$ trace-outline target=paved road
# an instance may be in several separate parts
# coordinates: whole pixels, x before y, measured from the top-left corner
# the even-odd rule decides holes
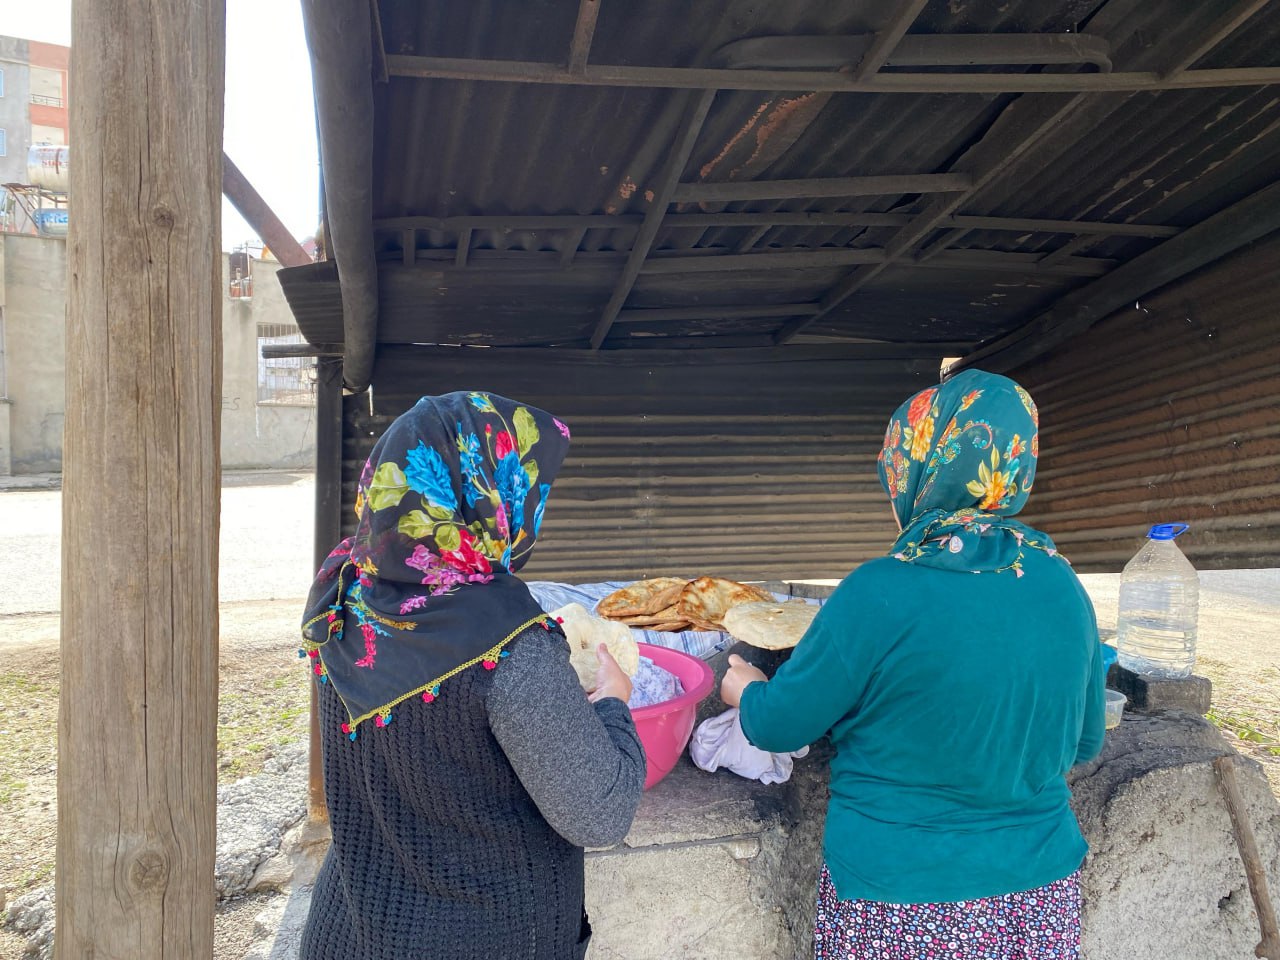
[[[226,475],[223,486],[220,568],[220,599],[225,602],[304,598],[311,580],[314,483],[310,474],[257,472]],[[22,491],[0,490],[0,584],[0,615],[55,612],[59,609],[60,492],[56,490]],[[1241,600],[1280,612],[1280,569],[1235,571],[1206,571],[1201,574],[1206,606],[1226,605]],[[1084,578],[1099,607],[1100,620],[1114,619],[1114,595],[1118,587],[1117,575],[1088,575]]]
[[[315,482],[308,474],[275,472],[230,474],[223,479],[220,550],[220,599],[224,602],[276,599],[304,598],[312,578],[312,541]],[[61,493],[56,490],[22,491],[0,491],[0,584],[0,616],[22,613],[43,613],[59,611],[61,520]]]

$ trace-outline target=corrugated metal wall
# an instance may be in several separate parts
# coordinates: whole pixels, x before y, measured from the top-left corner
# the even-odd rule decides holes
[[[1011,374],[1033,392],[1041,411],[1041,466],[1026,517],[1052,534],[1078,569],[1117,570],[1136,552],[1150,523],[1180,521],[1191,523],[1191,531],[1178,541],[1199,568],[1280,567],[1280,296],[1280,235],[1275,235],[1159,291],[1155,296],[1103,321],[1076,340]]]
[[[842,577],[858,562],[883,553],[895,534],[889,508],[875,476],[875,460],[889,413],[913,391],[937,381],[938,361],[874,361],[837,359],[839,348],[804,348],[805,360],[778,361],[776,351],[690,351],[656,360],[562,352],[531,361],[529,353],[484,349],[422,350],[401,347],[382,356],[375,371],[372,410],[368,394],[346,398],[343,459],[344,532],[351,532],[353,484],[375,438],[422,394],[484,388],[543,407],[568,423],[574,432],[570,454],[552,495],[539,546],[524,575],[578,582],[664,575],[718,575],[750,579]]]

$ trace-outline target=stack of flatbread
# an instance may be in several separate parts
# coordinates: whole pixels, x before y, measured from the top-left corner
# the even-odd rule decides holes
[[[600,616],[638,628],[657,631],[674,632],[691,629],[725,631],[724,616],[735,606],[746,603],[773,603],[773,596],[760,588],[721,578],[701,577],[691,581],[678,578],[659,578],[640,581],[614,592],[599,602],[596,611]]]

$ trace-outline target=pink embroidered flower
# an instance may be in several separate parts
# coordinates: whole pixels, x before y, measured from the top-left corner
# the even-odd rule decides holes
[[[501,461],[508,455],[517,449],[515,441],[509,432],[505,431],[499,431],[494,438],[495,448],[495,459]]]
[[[510,532],[508,516],[505,504],[500,502],[496,508],[496,518],[497,530],[500,537],[505,540],[510,538]]]
[[[419,609],[426,604],[429,599],[429,595],[417,595],[409,598],[402,602],[400,609],[400,614],[405,615]]]
[[[428,572],[438,564],[438,560],[425,545],[418,543],[415,547],[413,552],[405,561],[406,565],[424,572]]]
[[[373,668],[376,655],[376,634],[374,628],[371,624],[365,623],[360,625],[364,643],[365,656],[355,662],[355,666],[365,668]]]
[[[570,439],[570,430],[564,423],[553,417],[553,421],[561,434],[566,439]]]
[[[432,554],[424,545],[419,544],[415,546],[413,554],[404,561],[407,565],[424,573],[421,584],[431,587],[430,596],[440,596],[449,592],[458,585],[467,582],[470,578],[449,564],[445,557]],[[414,609],[426,602],[426,597],[409,599],[405,604],[414,603]],[[403,609],[402,613],[409,612]]]

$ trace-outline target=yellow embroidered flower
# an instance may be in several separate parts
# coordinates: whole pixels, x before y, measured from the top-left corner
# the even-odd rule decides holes
[[[363,489],[358,489],[355,505],[355,513],[358,519],[361,515],[365,504],[365,498]]]
[[[979,479],[968,483],[967,490],[973,496],[982,498],[979,504],[979,509],[990,509],[998,507],[1011,493],[1016,492],[1016,480],[1013,474],[999,470],[1000,456],[997,450],[992,450],[990,468],[985,462],[979,466]]]
[[[1033,436],[1031,442],[1031,454],[1034,458],[1038,458],[1039,454],[1039,448],[1038,433]]]
[[[920,419],[911,432],[911,438],[910,455],[913,460],[923,462],[931,449],[934,432],[934,418],[927,416]]]
[[[981,390],[974,390],[967,394],[962,400],[960,408],[961,411],[966,410],[983,395]]]

